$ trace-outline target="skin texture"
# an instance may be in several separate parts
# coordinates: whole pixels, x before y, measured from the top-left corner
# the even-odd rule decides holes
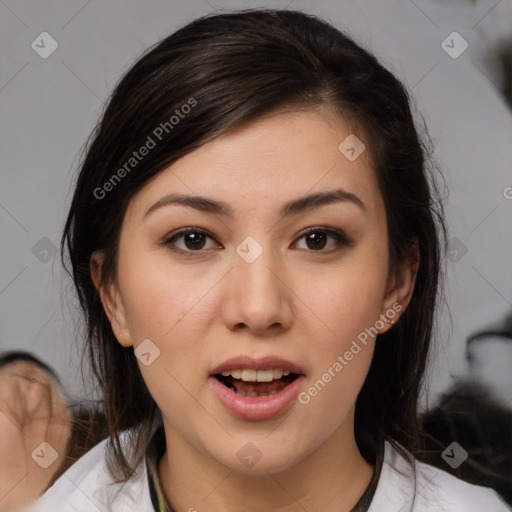
[[[53,476],[63,460],[71,433],[71,420],[66,400],[52,376],[36,364],[26,361],[17,361],[3,367],[0,372],[0,511],[12,511],[28,504],[40,496],[50,484]],[[44,442],[48,443],[57,454],[55,460],[47,447],[40,445]],[[50,463],[48,467],[41,467]]]
[[[277,355],[303,366],[306,379],[302,391],[308,390],[350,347],[353,340],[399,302],[404,312],[412,294],[418,262],[416,257],[405,262],[396,276],[388,276],[388,246],[385,210],[368,149],[352,163],[337,148],[352,131],[348,125],[327,111],[317,110],[276,112],[244,125],[200,147],[157,175],[130,202],[122,227],[116,280],[100,287],[102,253],[98,251],[91,258],[92,275],[117,338],[122,345],[136,347],[147,337],[162,351],[149,367],[139,363],[146,384],[162,412],[168,448],[158,468],[167,497],[177,511],[197,510],[224,511],[298,510],[348,511],[356,503],[370,481],[374,468],[363,459],[354,440],[354,406],[371,362],[375,338],[369,338],[367,345],[306,406],[296,401],[286,413],[265,422],[237,419],[220,403],[206,382],[211,369],[231,357],[243,354],[255,356]],[[159,208],[144,218],[147,209],[170,192],[206,196],[228,203],[235,211],[232,219],[176,205]],[[329,204],[280,219],[278,213],[284,203],[305,195],[340,188],[358,196],[365,206],[364,210],[350,201]],[[333,237],[309,245],[303,233],[314,227],[342,230],[353,244],[339,247]],[[174,241],[175,253],[165,243],[173,233],[192,225],[210,233],[199,252],[186,236]],[[237,254],[236,247],[250,235],[264,250],[254,262],[248,263]],[[261,453],[261,458],[251,469],[240,462],[236,454],[250,441]],[[382,322],[380,333],[392,326]]]

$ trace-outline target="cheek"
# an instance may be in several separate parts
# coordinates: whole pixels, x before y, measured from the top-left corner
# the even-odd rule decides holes
[[[366,379],[372,358],[376,341],[374,327],[379,303],[372,294],[356,286],[352,287],[346,286],[351,299],[341,292],[333,291],[329,296],[332,300],[324,309],[326,322],[335,334],[328,332],[324,336],[311,335],[311,351],[314,355],[314,372],[308,376],[307,386],[298,401],[309,411],[308,418],[312,432],[319,431],[329,433],[335,430],[345,420],[355,404],[358,395]],[[328,296],[323,299],[327,302]]]
[[[125,314],[128,327],[132,336],[132,342],[136,345],[145,338],[159,340],[165,345],[171,340],[177,340],[176,333],[180,331],[185,323],[189,324],[189,316],[200,306],[201,298],[208,290],[208,284],[205,279],[200,279],[192,274],[193,270],[185,271],[177,271],[163,252],[139,252],[135,251],[125,251],[125,257],[119,261],[119,275],[123,276],[121,287],[122,300],[125,308]],[[189,331],[188,339],[194,338]]]
[[[374,325],[379,318],[385,293],[387,273],[387,258],[377,251],[366,251],[360,250],[349,255],[334,266],[320,268],[311,273],[308,278],[298,277],[294,288],[301,299],[315,316],[312,316],[305,309],[306,314],[311,316],[310,326],[316,326],[314,339],[326,345],[341,349],[361,332]]]
[[[134,250],[124,252],[124,258],[119,260],[119,275],[124,277],[120,284],[126,319],[132,342],[135,348],[144,340],[148,339],[152,342],[148,346],[150,365],[145,365],[142,359],[138,361],[141,372],[150,392],[165,415],[166,410],[180,410],[185,406],[190,407],[192,403],[189,392],[195,394],[198,386],[198,362],[203,358],[202,343],[208,331],[209,322],[216,317],[205,310],[211,306],[207,293],[213,286],[217,279],[200,279],[193,276],[194,269],[177,271],[162,253],[138,252]]]
[[[313,372],[308,376],[307,383],[304,389],[298,397],[304,423],[308,425],[308,435],[313,439],[324,439],[340,428],[350,430],[351,421],[349,419],[353,413],[358,395],[366,379],[374,351],[375,339],[370,337],[362,342],[355,334],[365,322],[361,319],[348,316],[336,324],[338,337],[324,338],[324,345],[316,348],[313,353],[315,357]],[[350,431],[346,431],[346,435],[351,435]]]
[[[178,279],[172,283],[161,277],[157,279],[147,274],[138,287],[134,280],[134,288],[142,292],[129,302],[127,314],[131,336],[135,347],[144,340],[151,339],[150,350],[155,352],[154,362],[147,366],[138,361],[144,379],[151,393],[164,413],[167,408],[178,410],[190,401],[190,396],[183,390],[188,390],[193,393],[197,385],[197,375],[201,368],[198,363],[204,355],[201,350],[207,328],[205,324],[206,315],[203,302],[198,303],[202,294],[197,288],[183,289]]]
[[[314,287],[303,286],[302,290],[304,301],[321,318],[321,324],[315,319],[317,328],[310,322],[308,339],[314,354],[314,372],[308,380],[308,385],[301,402],[305,406],[318,411],[318,418],[322,418],[323,428],[334,428],[345,416],[353,405],[366,378],[371,361],[375,344],[376,324],[380,317],[382,302],[385,292],[387,273],[387,256],[381,239],[349,253],[337,266],[317,272],[311,282],[315,282]],[[330,415],[320,414],[323,410],[331,410]]]

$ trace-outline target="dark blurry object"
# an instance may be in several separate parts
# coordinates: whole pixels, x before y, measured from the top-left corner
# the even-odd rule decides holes
[[[425,454],[422,460],[440,468],[468,482],[493,488],[512,506],[512,402],[499,400],[500,392],[492,386],[483,382],[478,382],[477,368],[488,372],[492,370],[493,358],[489,352],[483,352],[484,358],[474,349],[481,344],[485,347],[490,340],[501,340],[505,344],[512,344],[512,315],[508,315],[501,327],[482,330],[470,336],[467,341],[466,357],[469,363],[471,378],[458,380],[448,392],[444,393],[436,408],[422,415],[421,420],[425,436],[424,446]],[[441,457],[441,453],[455,440],[468,454],[468,458],[456,469],[451,468]],[[511,366],[512,358],[508,358],[504,361],[499,361],[509,370]],[[512,390],[505,396],[512,399]]]
[[[426,437],[424,447],[426,451],[423,460],[452,474],[457,477],[474,484],[491,487],[505,499],[512,506],[512,412],[494,401],[487,389],[480,384],[467,381],[458,381],[447,393],[443,394],[439,406],[422,416],[422,424]],[[441,458],[441,454],[454,440],[468,452],[468,458],[456,469],[452,468]]]
[[[468,337],[466,348],[466,356],[469,371],[468,376],[471,381],[481,383],[489,392],[494,400],[504,406],[512,410],[512,313],[496,324],[482,329]]]
[[[502,42],[498,48],[497,53],[502,69],[502,82],[501,87],[508,104],[512,109],[512,39],[509,39]]]
[[[503,341],[512,342],[512,314],[509,314],[506,318],[503,326],[495,329],[485,329],[477,332],[468,337],[466,345],[466,358],[470,363],[473,362],[474,358],[471,351],[472,346],[477,342],[486,338],[493,337],[503,338]],[[512,47],[510,50],[511,66],[512,66]],[[511,88],[512,86],[512,73],[511,75]],[[512,102],[512,94],[510,98]],[[512,72],[512,67],[511,68],[511,74]]]

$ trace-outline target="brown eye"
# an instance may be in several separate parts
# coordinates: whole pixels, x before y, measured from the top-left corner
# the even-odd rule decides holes
[[[322,251],[326,247],[328,239],[330,238],[335,240],[334,248],[339,247],[352,245],[352,241],[348,239],[344,233],[332,230],[314,228],[303,234],[299,239],[300,240],[305,239],[307,248],[315,252]]]
[[[208,238],[213,240],[213,238],[201,229],[192,227],[183,230],[177,233],[165,241],[163,245],[169,246],[173,250],[185,252],[198,252],[205,248],[206,242]],[[182,248],[175,242],[180,239],[184,240]],[[176,249],[171,246],[176,246]]]
[[[188,233],[182,236],[186,247],[191,250],[198,249],[202,249],[204,245],[205,241],[205,235],[201,233]]]
[[[315,231],[310,233],[306,237],[306,242],[309,248],[314,249],[322,249],[326,246],[328,236],[322,232]]]

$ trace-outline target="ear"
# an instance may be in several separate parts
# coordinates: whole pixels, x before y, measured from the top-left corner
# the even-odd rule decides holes
[[[405,311],[409,304],[413,294],[416,278],[418,272],[420,260],[420,256],[418,243],[415,243],[394,274],[389,276],[386,293],[382,306],[380,318],[383,322],[385,326],[377,331],[381,334],[390,329],[398,320],[401,314]]]
[[[106,314],[109,320],[113,331],[119,343],[124,346],[128,347],[133,345],[126,320],[125,308],[117,286],[115,282],[109,280],[108,282],[103,279],[102,270],[104,259],[104,253],[101,249],[92,253],[90,259],[90,267],[91,277],[94,284],[99,293],[102,304]]]

